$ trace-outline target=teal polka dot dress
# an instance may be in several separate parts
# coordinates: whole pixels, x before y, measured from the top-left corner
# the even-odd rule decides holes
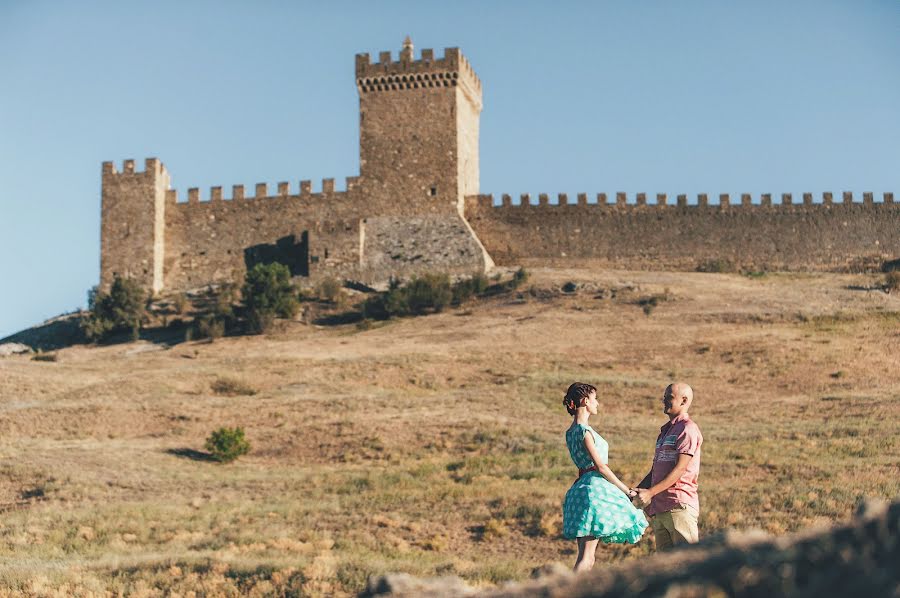
[[[605,543],[637,543],[648,524],[642,510],[635,508],[624,493],[594,470],[582,475],[567,491],[563,506],[563,536],[568,539],[589,536],[598,538]],[[603,463],[608,463],[608,443],[588,425],[574,424],[566,431],[566,443],[574,464],[581,470],[594,465],[582,441],[586,434],[592,434],[597,449]]]

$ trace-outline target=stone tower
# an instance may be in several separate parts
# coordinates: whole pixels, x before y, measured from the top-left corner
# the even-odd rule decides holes
[[[105,290],[109,288],[115,275],[133,279],[143,287],[153,292],[158,292],[164,288],[165,226],[166,192],[171,184],[169,174],[157,158],[147,158],[144,172],[135,171],[135,160],[125,160],[122,172],[118,172],[112,162],[104,162],[102,166],[101,209],[101,288]]]
[[[479,120],[482,107],[482,86],[473,69],[458,48],[446,48],[442,58],[436,59],[432,50],[424,49],[419,60],[415,60],[412,41],[407,36],[397,62],[392,60],[390,52],[380,52],[379,63],[371,64],[368,54],[357,54],[356,59],[356,80],[360,98],[360,175],[364,180],[379,183],[367,189],[373,202],[383,203],[385,211],[401,214],[435,214],[453,211],[462,214],[464,197],[479,192],[479,161],[478,148]]]
[[[334,179],[323,179],[321,191],[314,193],[309,180],[302,180],[294,193],[288,180],[279,182],[273,194],[267,183],[256,183],[253,196],[245,196],[243,185],[233,185],[231,199],[223,197],[222,186],[212,187],[205,201],[197,188],[188,188],[187,201],[180,201],[160,160],[148,158],[144,172],[136,172],[134,160],[125,160],[121,172],[109,161],[102,168],[101,289],[107,290],[115,275],[132,278],[149,291],[184,290],[240,279],[254,264],[275,261],[289,263],[296,274],[312,280],[327,276],[375,284],[430,272],[463,275],[487,271],[494,264],[464,216],[465,198],[478,193],[478,132],[482,98],[481,84],[470,65],[457,48],[446,49],[440,59],[428,48],[416,59],[412,41],[407,37],[396,62],[388,51],[380,54],[380,62],[372,64],[367,53],[355,56],[355,77],[360,103],[360,175],[346,178],[346,190],[336,190]]]

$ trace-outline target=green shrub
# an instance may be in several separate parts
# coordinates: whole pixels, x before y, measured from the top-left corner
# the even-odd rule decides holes
[[[489,281],[485,274],[481,273],[475,273],[470,278],[460,280],[452,286],[452,304],[457,305],[462,304],[474,296],[479,296],[485,293],[489,285]]]
[[[490,282],[484,273],[479,272],[474,274],[469,280],[475,295],[480,295],[485,293],[490,284]]]
[[[885,281],[884,286],[886,291],[889,293],[897,291],[900,291],[900,271],[894,270],[885,273]]]
[[[893,260],[886,260],[882,262],[881,267],[881,271],[885,273],[896,271],[900,272],[900,259],[895,259]]]
[[[234,316],[234,304],[237,300],[237,286],[233,283],[227,283],[220,286],[215,293],[213,304],[213,315],[218,318],[227,320]]]
[[[326,277],[318,283],[316,290],[316,295],[322,300],[331,303],[339,303],[342,298],[343,292],[343,286],[340,281],[332,277]]]
[[[562,291],[569,294],[577,292],[578,287],[577,283],[570,281],[565,283],[562,287]]]
[[[224,377],[218,378],[211,384],[211,389],[214,394],[225,396],[252,396],[258,393],[257,389],[245,382],[235,378]]]
[[[362,318],[369,319],[382,320],[410,315],[421,315],[431,311],[440,312],[454,300],[454,289],[450,283],[448,274],[427,274],[420,277],[413,278],[407,285],[402,286],[392,278],[388,291],[369,298],[362,304]]]
[[[698,272],[709,273],[733,273],[737,271],[735,264],[729,260],[725,259],[711,259],[713,260],[708,260],[698,265],[696,269]]]
[[[475,293],[472,285],[470,281],[468,279],[459,281],[452,286],[452,305],[459,305],[471,299]]]
[[[248,453],[250,449],[250,443],[246,440],[243,428],[239,427],[232,428],[222,427],[212,433],[206,440],[205,447],[209,452],[213,458],[221,462],[231,462],[240,456]]]
[[[511,282],[511,287],[516,288],[527,282],[530,276],[530,275],[524,267],[520,267],[513,275]]]
[[[226,329],[226,323],[225,319],[214,314],[209,314],[195,320],[193,324],[190,328],[185,340],[207,339],[214,340],[225,335]]]
[[[184,293],[178,293],[174,298],[172,302],[172,308],[175,313],[180,315],[184,314],[187,310],[189,306],[189,301],[187,295]]]
[[[111,286],[109,293],[102,293],[95,287],[88,294],[88,306],[91,313],[81,322],[81,329],[89,341],[96,342],[116,333],[129,332],[133,340],[138,338],[142,320],[145,318],[148,295],[136,281],[116,275]]]
[[[451,301],[453,296],[448,274],[426,274],[410,281],[404,288],[410,313],[414,315],[420,315],[432,310],[436,312],[442,311]]]
[[[255,333],[265,332],[270,326],[276,317],[292,318],[299,310],[299,305],[296,292],[291,282],[289,269],[281,263],[258,264],[247,272],[242,292],[245,314],[249,331]]]

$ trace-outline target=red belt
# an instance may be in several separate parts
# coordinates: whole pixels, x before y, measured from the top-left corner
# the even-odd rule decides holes
[[[583,468],[579,468],[578,475],[576,479],[576,481],[582,477],[585,473],[587,473],[591,471],[597,471],[597,469],[596,465],[591,465],[590,467],[582,469]]]

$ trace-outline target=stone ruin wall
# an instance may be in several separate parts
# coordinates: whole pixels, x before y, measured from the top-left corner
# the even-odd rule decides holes
[[[842,270],[858,260],[890,260],[900,258],[900,204],[890,192],[883,195],[883,202],[876,202],[872,193],[864,193],[862,203],[850,193],[843,193],[842,202],[835,202],[831,193],[824,193],[822,203],[814,203],[812,194],[803,194],[802,203],[794,203],[790,194],[783,195],[780,203],[773,203],[771,195],[762,195],[757,205],[747,193],[735,204],[728,195],[720,195],[720,205],[709,203],[707,195],[700,195],[696,205],[689,205],[685,195],[678,196],[676,205],[668,204],[665,194],[657,196],[657,204],[648,204],[644,194],[637,195],[634,203],[628,203],[624,193],[618,193],[614,203],[607,203],[606,194],[598,194],[596,205],[581,193],[572,204],[566,194],[559,194],[558,205],[550,204],[548,195],[540,195],[538,204],[531,204],[528,196],[523,194],[520,205],[514,205],[509,195],[503,195],[499,206],[491,195],[468,196],[465,216],[494,260],[500,265],[537,265],[583,261],[614,268],[693,270],[715,261],[725,260],[735,267],[752,270]]]

